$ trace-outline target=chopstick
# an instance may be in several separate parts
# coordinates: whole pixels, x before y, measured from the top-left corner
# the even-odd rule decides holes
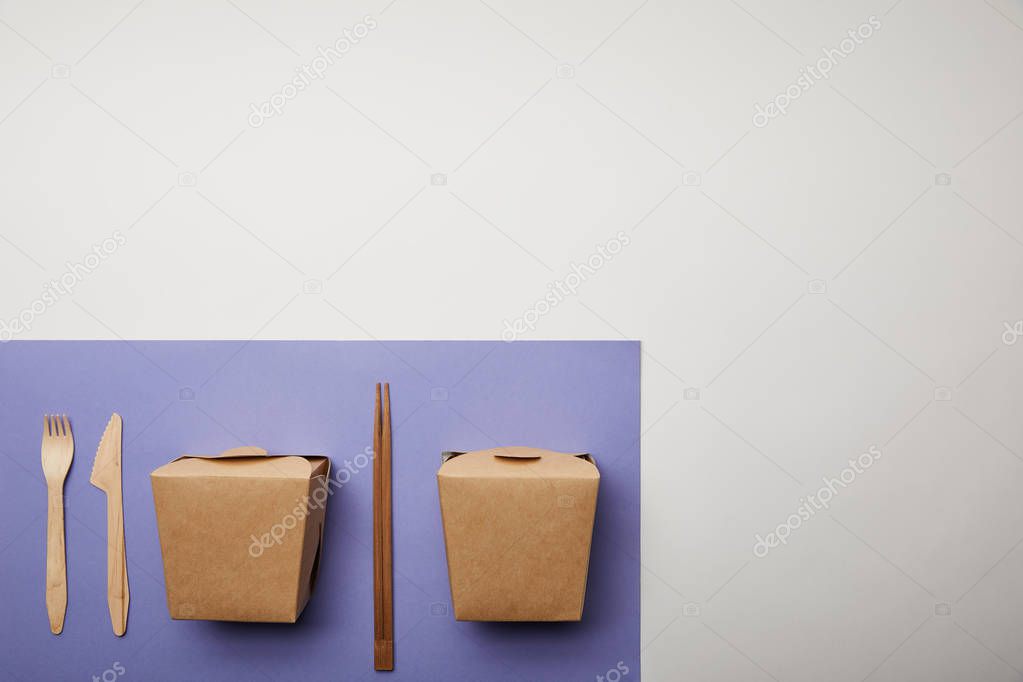
[[[394,669],[393,598],[393,567],[391,445],[391,420],[389,383],[383,384],[383,400],[381,400],[381,386],[378,382],[376,389],[374,420],[373,514],[374,536],[374,666],[376,671],[389,671]]]

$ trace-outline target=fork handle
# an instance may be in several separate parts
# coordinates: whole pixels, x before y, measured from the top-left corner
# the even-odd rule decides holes
[[[124,520],[121,491],[119,485],[116,490],[107,493],[107,532],[108,604],[113,630],[118,637],[125,634],[129,599],[124,533]]]
[[[46,583],[46,604],[52,634],[58,634],[62,632],[66,612],[67,594],[64,513],[62,487],[53,486],[48,488],[47,556]]]

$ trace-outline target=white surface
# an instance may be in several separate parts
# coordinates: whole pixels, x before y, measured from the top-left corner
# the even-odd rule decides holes
[[[643,667],[647,680],[1006,680],[1023,678],[1023,343],[1003,343],[1004,323],[1023,319],[1023,5],[1019,0],[836,2],[444,2],[291,3],[127,1],[83,3],[0,2],[0,318],[10,320],[32,305],[45,284],[117,231],[126,242],[38,314],[20,338],[494,338],[620,230],[631,241],[523,338],[637,338],[643,340]],[[261,128],[249,126],[250,104],[262,102],[366,14],[378,27]],[[798,509],[802,499],[873,445],[881,458],[763,559],[753,555],[754,534],[767,534]],[[753,126],[752,114],[873,14],[881,26],[765,127]]]

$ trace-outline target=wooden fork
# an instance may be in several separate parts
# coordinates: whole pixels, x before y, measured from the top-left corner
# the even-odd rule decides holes
[[[46,602],[52,634],[61,634],[64,622],[67,602],[67,593],[63,491],[64,482],[73,458],[74,445],[71,427],[66,416],[61,417],[46,415],[44,419],[41,453],[42,466],[48,490],[47,557],[46,580]]]

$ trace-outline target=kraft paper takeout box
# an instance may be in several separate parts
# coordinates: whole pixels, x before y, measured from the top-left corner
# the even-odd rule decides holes
[[[524,447],[507,447],[464,453],[445,453],[437,476],[454,613],[457,620],[478,621],[579,621],[582,616],[600,472],[590,455],[571,454]]]
[[[164,565],[167,602],[172,619],[268,622],[295,622],[309,600],[316,579],[322,542],[330,463],[325,456],[267,456],[265,450],[246,446],[215,455],[185,455],[150,473]]]

